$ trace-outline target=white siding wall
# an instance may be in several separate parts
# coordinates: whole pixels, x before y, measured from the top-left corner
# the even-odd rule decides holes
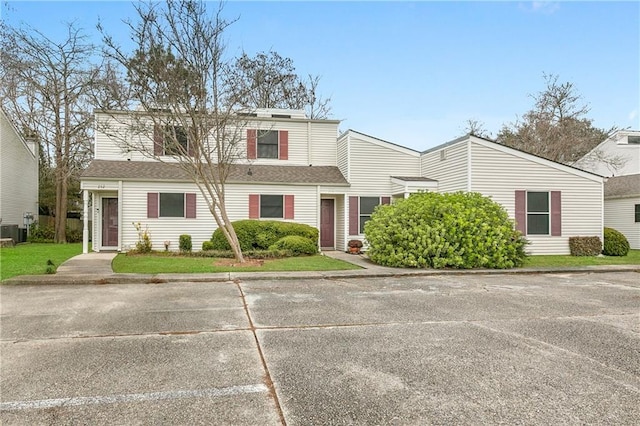
[[[311,160],[309,164],[316,166],[337,166],[337,150],[336,141],[338,129],[338,123],[328,123],[310,122],[311,152]]]
[[[24,212],[32,212],[37,219],[38,211],[38,166],[37,149],[33,153],[28,147],[2,112],[0,111],[0,216],[3,225],[16,225],[20,228],[24,227],[23,216]]]
[[[614,171],[602,161],[595,161],[588,155],[584,158],[576,163],[576,166],[606,177],[627,175],[640,173],[640,145],[634,144],[628,144],[626,133],[618,135],[620,139],[615,138],[609,139],[595,148],[600,151],[607,157],[622,157],[625,161],[624,165],[619,169]]]
[[[335,238],[336,250],[342,251],[346,251],[345,238],[346,240],[345,217],[346,213],[345,198],[344,196],[336,196],[335,205],[336,212],[335,213],[335,219],[336,223],[335,228],[336,234]]]
[[[343,136],[337,143],[337,166],[345,178],[345,179],[349,180],[349,175],[348,164],[349,160],[348,153],[348,138]]]
[[[447,192],[464,191],[468,190],[468,152],[467,143],[465,141],[422,155],[421,160],[421,176],[437,180],[438,182],[438,192]],[[440,155],[443,149],[446,153],[446,159],[442,160]]]
[[[624,234],[628,240],[632,249],[640,249],[640,223],[635,223],[635,204],[640,204],[640,197],[629,198],[605,200],[605,209],[604,218],[605,226],[613,228]]]
[[[560,170],[487,147],[476,143],[472,143],[472,191],[479,192],[491,198],[504,206],[511,218],[515,217],[515,190],[546,191],[561,191],[562,215],[562,237],[542,236],[526,236],[531,243],[526,250],[532,254],[569,254],[568,238],[572,236],[598,236],[602,239],[603,184],[569,172]]]
[[[191,234],[193,250],[200,250],[203,241],[209,240],[217,226],[213,217],[210,213],[206,202],[194,184],[185,183],[145,183],[123,182],[123,191],[122,244],[124,251],[133,248],[137,239],[137,234],[132,222],[140,222],[144,227],[148,225],[153,244],[154,250],[163,250],[163,241],[168,240],[172,242],[170,248],[174,250],[178,249],[179,234]],[[295,217],[293,221],[303,223],[317,227],[317,219],[316,206],[317,190],[315,186],[249,185],[227,185],[227,207],[229,216],[232,221],[249,218],[249,194],[261,194],[294,195],[294,207]],[[147,219],[147,192],[191,192],[196,193],[196,219],[170,218]]]

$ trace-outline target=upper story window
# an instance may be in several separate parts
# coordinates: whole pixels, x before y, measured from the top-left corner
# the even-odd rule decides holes
[[[154,154],[159,156],[164,155],[168,156],[191,155],[192,149],[189,143],[189,138],[186,130],[183,126],[171,125],[163,126],[156,125],[154,128]]]
[[[265,130],[247,129],[247,159],[271,159],[288,160],[288,144],[289,139],[287,130]]]
[[[635,216],[635,223],[640,223],[640,204],[635,204],[635,212],[634,210]]]
[[[640,144],[640,136],[636,136],[630,135],[627,138],[628,145],[629,144]]]
[[[257,136],[257,158],[268,158],[275,159],[279,158],[279,132],[271,130],[259,130]]]

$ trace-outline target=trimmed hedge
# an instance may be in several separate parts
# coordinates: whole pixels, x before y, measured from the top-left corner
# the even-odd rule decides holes
[[[295,256],[306,254],[307,255],[316,254],[318,251],[317,243],[307,238],[296,235],[291,235],[282,238],[268,248],[271,250],[286,250],[290,252]]]
[[[598,236],[594,236],[590,237],[570,237],[569,240],[570,254],[573,256],[596,256],[600,254],[602,249],[602,242]]]
[[[179,236],[179,248],[181,252],[191,252],[192,250],[192,242],[191,235],[187,234],[183,234]]]
[[[242,251],[259,250],[267,250],[283,237],[295,235],[306,238],[312,241],[318,241],[318,229],[308,225],[299,223],[265,220],[239,220],[232,223],[240,244]],[[214,250],[231,250],[230,246],[220,229],[217,229],[213,234],[211,240]]]
[[[414,194],[393,204],[377,206],[364,229],[366,239],[369,245],[368,256],[374,262],[385,266],[425,268],[510,268],[522,265],[526,257],[524,249],[527,242],[516,229],[502,206],[481,194],[460,192],[446,194],[429,192]]]
[[[623,234],[616,230],[612,228],[604,227],[604,241],[603,254],[609,256],[626,256],[630,249],[630,245],[627,239]]]

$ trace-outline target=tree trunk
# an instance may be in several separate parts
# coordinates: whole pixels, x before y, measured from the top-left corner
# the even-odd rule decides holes
[[[56,168],[56,203],[54,227],[55,227],[55,243],[66,243],[66,227],[67,205],[67,198],[68,182],[64,168],[62,165]]]

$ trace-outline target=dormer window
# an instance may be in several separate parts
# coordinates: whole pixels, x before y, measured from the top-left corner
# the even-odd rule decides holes
[[[629,135],[627,138],[627,143],[630,144],[639,144],[640,146],[640,136],[635,136]]]
[[[279,118],[290,119],[291,117],[291,115],[283,114],[272,114],[271,117],[274,118]]]

